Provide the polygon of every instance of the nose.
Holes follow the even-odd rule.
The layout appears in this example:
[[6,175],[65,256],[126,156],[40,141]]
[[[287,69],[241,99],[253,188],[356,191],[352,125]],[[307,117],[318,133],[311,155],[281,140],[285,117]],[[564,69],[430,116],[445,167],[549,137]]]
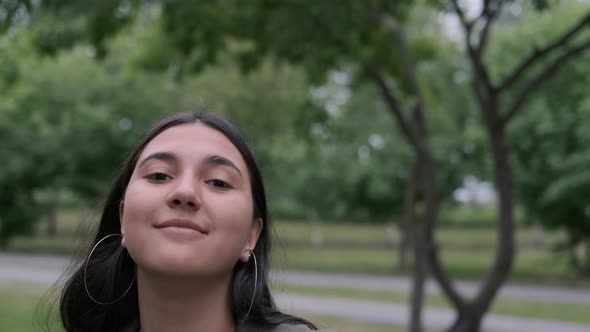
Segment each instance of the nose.
[[168,196],[167,201],[168,206],[175,209],[183,209],[196,210],[200,208],[201,204],[200,198],[192,181],[186,180],[179,181],[177,186],[173,188],[173,189]]

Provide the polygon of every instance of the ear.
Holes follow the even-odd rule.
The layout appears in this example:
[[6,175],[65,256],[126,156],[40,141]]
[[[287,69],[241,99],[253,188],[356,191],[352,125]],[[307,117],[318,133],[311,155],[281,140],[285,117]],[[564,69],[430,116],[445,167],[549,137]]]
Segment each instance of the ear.
[[126,242],[125,237],[123,224],[124,206],[124,200],[121,200],[119,206],[119,215],[120,225],[121,229],[120,229],[122,237],[121,238],[121,244],[125,249],[126,247]]
[[239,259],[243,262],[247,262],[251,255],[251,253],[254,249],[264,226],[263,220],[259,218],[254,220],[250,228],[249,236],[245,247],[242,252]]

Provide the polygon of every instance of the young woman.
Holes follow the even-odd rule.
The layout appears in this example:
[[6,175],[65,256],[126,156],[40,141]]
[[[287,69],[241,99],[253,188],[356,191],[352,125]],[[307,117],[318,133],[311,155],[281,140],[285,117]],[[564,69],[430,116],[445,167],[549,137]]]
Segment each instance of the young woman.
[[192,331],[244,332],[249,331],[302,331],[317,330],[313,324],[303,319],[282,313],[277,310],[267,283],[271,228],[262,178],[252,153],[245,141],[231,124],[216,115],[183,113],[162,120],[147,133],[127,159],[105,203],[97,233],[84,262],[67,281],[61,295],[60,308],[62,323],[67,331],[131,331],[135,332]]

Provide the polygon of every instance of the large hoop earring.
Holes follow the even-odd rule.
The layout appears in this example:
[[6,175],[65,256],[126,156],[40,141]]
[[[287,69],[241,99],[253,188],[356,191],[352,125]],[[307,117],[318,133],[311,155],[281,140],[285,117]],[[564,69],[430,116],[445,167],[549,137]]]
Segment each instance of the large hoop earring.
[[102,305],[109,305],[117,302],[123,298],[129,292],[136,280],[137,272],[136,272],[134,277],[131,283],[125,292],[119,297],[113,301],[107,302],[101,302],[95,299],[91,294],[88,287],[87,282],[87,274],[88,264],[93,253],[100,243],[109,238],[113,236],[122,236],[122,234],[109,234],[104,237],[95,244],[87,258],[85,263],[83,279],[86,292],[90,299],[97,304]]
[[254,286],[252,296],[250,303],[249,308],[246,314],[243,319],[243,321],[246,321],[253,306],[256,295],[257,281],[258,270],[257,267],[257,260],[253,250],[250,250],[250,254],[251,253],[254,260],[255,274],[254,282]]

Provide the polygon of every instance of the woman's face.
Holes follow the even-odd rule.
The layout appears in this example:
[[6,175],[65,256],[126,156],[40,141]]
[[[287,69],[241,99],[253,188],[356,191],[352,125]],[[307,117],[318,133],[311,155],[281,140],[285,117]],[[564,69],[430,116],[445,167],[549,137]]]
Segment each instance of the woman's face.
[[168,275],[214,277],[230,274],[238,259],[246,261],[249,256],[248,249],[253,249],[262,228],[262,220],[253,220],[253,203],[248,169],[238,150],[223,134],[203,124],[196,123],[174,126],[164,131],[153,139],[140,155],[120,207],[122,242],[141,270]]

